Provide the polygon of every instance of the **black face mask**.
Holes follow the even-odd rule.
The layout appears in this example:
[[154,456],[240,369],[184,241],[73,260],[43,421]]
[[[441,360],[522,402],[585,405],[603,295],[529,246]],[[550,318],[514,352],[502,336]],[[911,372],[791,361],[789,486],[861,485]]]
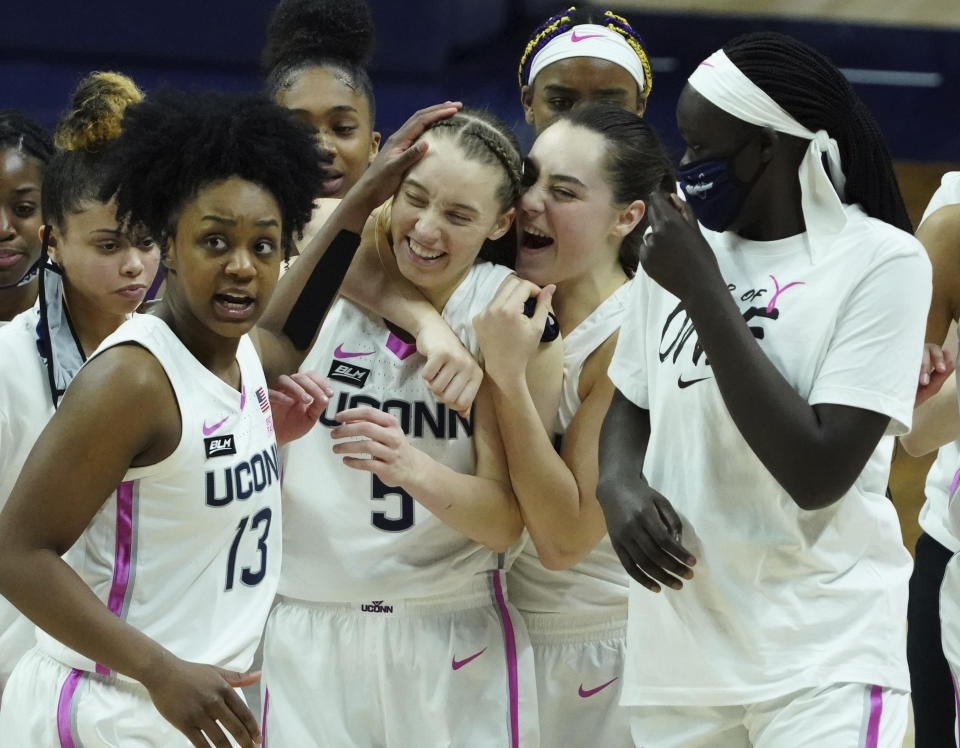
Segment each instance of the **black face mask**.
[[687,201],[698,220],[705,228],[718,232],[726,230],[739,214],[748,194],[765,169],[768,162],[761,165],[751,180],[744,182],[734,175],[732,162],[751,142],[747,142],[725,157],[703,159],[689,164],[678,170],[678,179]]

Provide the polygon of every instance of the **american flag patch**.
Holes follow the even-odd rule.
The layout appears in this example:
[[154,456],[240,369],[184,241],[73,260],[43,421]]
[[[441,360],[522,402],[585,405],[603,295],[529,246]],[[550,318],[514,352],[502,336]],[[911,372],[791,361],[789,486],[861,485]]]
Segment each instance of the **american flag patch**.
[[267,413],[270,408],[269,400],[263,388],[259,387],[256,391],[256,395],[260,408],[263,413]]

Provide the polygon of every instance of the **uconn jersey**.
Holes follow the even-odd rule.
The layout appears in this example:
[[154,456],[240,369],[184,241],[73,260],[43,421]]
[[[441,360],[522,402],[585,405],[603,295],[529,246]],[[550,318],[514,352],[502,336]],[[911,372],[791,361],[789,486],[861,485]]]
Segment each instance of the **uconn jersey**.
[[[508,577],[509,594],[512,602],[523,612],[542,613],[573,613],[602,608],[626,606],[629,580],[606,534],[592,551],[572,568],[560,571],[547,570],[540,561],[535,548],[528,535]],[[605,300],[564,339],[564,364],[563,387],[555,432],[558,444],[566,432],[581,402],[578,394],[580,376],[587,357],[619,329],[625,317],[630,283],[625,283]]]
[[[336,300],[301,370],[312,370],[328,377],[335,392],[324,415],[307,435],[284,447],[284,571],[279,592],[286,597],[315,602],[334,601],[353,602],[438,595],[459,590],[475,573],[498,568],[498,555],[446,525],[400,488],[388,486],[371,473],[346,467],[332,450],[331,428],[337,425],[334,414],[348,408],[370,406],[395,415],[413,445],[459,473],[474,474],[476,467],[472,418],[464,418],[437,401],[421,377],[425,358],[389,330],[383,320],[344,298]],[[443,317],[474,356],[479,349],[472,326],[472,318],[486,307],[511,270],[479,261],[452,294],[443,311]]]
[[[131,468],[64,558],[111,611],[183,659],[243,671],[249,668],[278,584],[281,557],[280,467],[263,370],[249,337],[241,337],[237,353],[242,385],[239,393],[200,364],[163,321],[151,315],[136,315],[103,342],[97,353],[122,343],[136,343],[151,352],[163,367],[177,399],[182,427],[180,440],[172,455],[152,466]],[[68,666],[106,674],[110,671],[73,651],[38,629],[39,644],[46,653]]]

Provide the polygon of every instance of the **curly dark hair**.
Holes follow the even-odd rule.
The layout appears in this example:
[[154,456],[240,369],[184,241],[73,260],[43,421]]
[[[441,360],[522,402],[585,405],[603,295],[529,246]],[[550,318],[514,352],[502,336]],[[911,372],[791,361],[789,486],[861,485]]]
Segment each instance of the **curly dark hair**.
[[339,71],[348,86],[368,100],[372,128],[375,115],[375,101],[372,83],[366,70],[372,56],[374,41],[374,27],[370,9],[365,0],[282,0],[275,9],[267,28],[266,43],[262,53],[262,64],[266,73],[267,93],[274,98],[284,89],[290,87],[301,72],[309,67],[331,67]]
[[205,186],[235,176],[257,184],[272,194],[281,209],[282,239],[286,254],[292,248],[294,235],[300,235],[311,216],[314,196],[322,190],[321,166],[312,129],[291,119],[287,110],[258,94],[230,95],[216,92],[188,93],[165,88],[151,95],[142,102],[126,109],[122,132],[112,150],[111,172],[101,196],[115,196],[118,218],[123,225],[142,224],[163,245],[173,232],[182,207]]

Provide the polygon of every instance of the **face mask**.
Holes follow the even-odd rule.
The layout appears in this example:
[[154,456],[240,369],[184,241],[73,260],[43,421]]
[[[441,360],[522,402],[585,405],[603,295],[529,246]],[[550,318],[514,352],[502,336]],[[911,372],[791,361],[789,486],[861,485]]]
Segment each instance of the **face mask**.
[[0,291],[7,290],[24,286],[30,283],[38,276],[43,260],[44,255],[42,253],[40,258],[38,258],[18,281],[12,284],[4,285],[0,285]]
[[687,201],[698,220],[705,228],[718,232],[726,230],[739,214],[750,190],[766,168],[766,163],[761,165],[754,177],[748,182],[741,181],[733,173],[732,162],[749,143],[749,141],[728,156],[721,158],[705,159],[691,163],[678,171],[678,179]]

